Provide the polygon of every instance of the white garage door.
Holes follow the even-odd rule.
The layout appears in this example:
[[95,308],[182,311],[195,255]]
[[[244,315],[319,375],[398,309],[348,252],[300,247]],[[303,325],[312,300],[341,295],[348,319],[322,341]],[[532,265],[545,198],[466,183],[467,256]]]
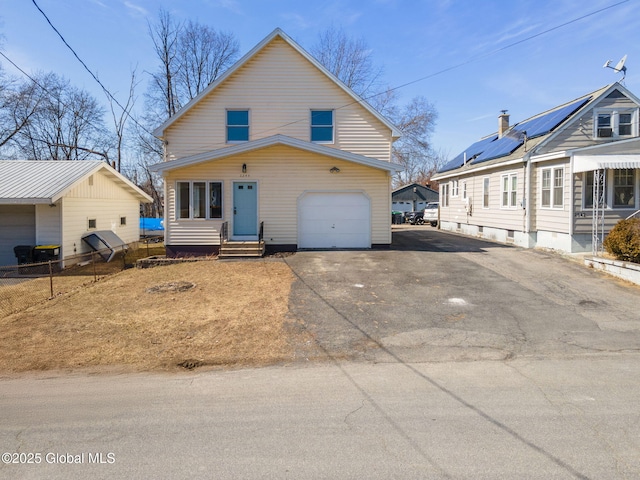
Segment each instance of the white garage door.
[[371,244],[371,212],[369,199],[362,193],[340,192],[333,192],[321,193],[315,192],[306,194],[299,200],[298,209],[298,248],[369,248]]
[[13,248],[18,245],[28,245],[35,246],[35,207],[31,205],[0,205],[0,265],[15,265],[17,262]]

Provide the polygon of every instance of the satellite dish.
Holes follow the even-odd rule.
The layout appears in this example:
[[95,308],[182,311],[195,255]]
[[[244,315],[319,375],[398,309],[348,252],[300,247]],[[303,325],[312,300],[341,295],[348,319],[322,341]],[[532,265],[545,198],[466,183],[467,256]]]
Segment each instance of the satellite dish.
[[603,66],[603,68],[610,68],[612,69],[617,73],[623,72],[623,81],[625,77],[627,69],[625,65],[626,60],[628,55],[624,55],[621,60],[617,63],[615,67],[611,67],[611,60],[608,60]]
[[626,72],[626,68],[624,65],[626,61],[627,57],[627,55],[624,55],[624,56],[618,63],[614,68],[614,71],[618,73],[621,71]]

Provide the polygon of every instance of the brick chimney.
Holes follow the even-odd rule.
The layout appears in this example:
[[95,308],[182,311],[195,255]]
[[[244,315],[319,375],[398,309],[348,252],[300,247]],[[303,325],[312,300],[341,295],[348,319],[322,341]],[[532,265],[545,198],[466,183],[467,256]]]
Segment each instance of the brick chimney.
[[498,138],[502,138],[504,134],[509,128],[509,115],[506,110],[502,110],[501,113],[498,118]]

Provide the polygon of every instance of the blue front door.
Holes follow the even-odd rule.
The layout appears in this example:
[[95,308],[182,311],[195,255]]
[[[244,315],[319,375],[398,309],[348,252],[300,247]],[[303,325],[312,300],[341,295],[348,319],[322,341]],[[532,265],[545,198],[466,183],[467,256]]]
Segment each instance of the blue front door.
[[233,201],[233,236],[253,236],[257,235],[257,182],[234,182]]

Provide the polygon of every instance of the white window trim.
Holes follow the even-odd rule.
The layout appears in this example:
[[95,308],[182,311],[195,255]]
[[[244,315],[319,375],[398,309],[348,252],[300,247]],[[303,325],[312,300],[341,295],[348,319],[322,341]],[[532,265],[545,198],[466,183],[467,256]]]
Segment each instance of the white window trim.
[[445,183],[443,184],[442,185],[441,192],[441,196],[440,203],[442,207],[449,207],[450,189],[449,183]]
[[[491,177],[485,176],[482,180],[482,209],[490,209],[490,195],[491,181]],[[486,203],[484,202],[486,197]]]
[[462,183],[462,196],[463,200],[466,200],[467,198],[467,183],[468,182],[464,181]]
[[[501,175],[501,181],[500,185],[501,191],[501,209],[513,209],[517,208],[517,183],[518,177],[517,173],[510,173]],[[514,178],[516,179],[515,194],[516,192],[515,199],[513,195],[514,192],[512,179]],[[504,183],[505,177],[507,180],[507,188],[506,193],[504,187]],[[507,201],[505,205],[504,198],[504,194],[507,193]]]
[[458,179],[455,179],[450,181],[451,186],[451,190],[450,197],[453,198],[457,198],[459,194],[459,183]]
[[[225,137],[226,143],[231,144],[236,144],[245,143],[251,140],[251,110],[248,108],[227,108],[225,111]],[[248,124],[246,125],[247,131],[247,140],[229,140],[228,136],[229,127],[245,127],[242,125],[228,125],[228,113],[229,111],[247,112]]]
[[[335,109],[327,108],[311,108],[309,112],[309,123],[310,127],[309,134],[309,138],[312,143],[319,144],[335,144],[336,126],[336,118]],[[332,132],[332,137],[330,141],[319,141],[313,140],[313,127],[325,128],[329,126],[325,125],[313,125],[313,112],[319,111],[330,111],[332,114],[332,122],[331,126]]]
[[[564,166],[557,166],[555,167],[546,167],[540,169],[539,204],[539,208],[547,210],[565,210],[566,177],[566,174]],[[562,204],[558,206],[554,206],[555,172],[558,170],[562,170]],[[549,205],[543,205],[543,179],[544,171],[550,171],[550,192]]]
[[[593,137],[596,139],[608,139],[631,138],[640,136],[638,117],[639,119],[638,108],[596,108],[594,111],[593,123],[594,121],[593,132]],[[598,115],[607,114],[611,116],[611,122],[612,136],[598,136]],[[632,127],[632,131],[630,135],[619,135],[619,118],[620,114],[631,114],[632,118],[631,123]]]
[[[196,221],[220,221],[224,220],[224,182],[221,180],[188,180],[184,179],[182,180],[176,180],[174,186],[174,196],[175,200],[174,205],[174,220],[179,221],[189,220]],[[206,212],[205,217],[194,217],[193,212],[193,183],[205,183]],[[209,203],[210,193],[210,183],[219,183],[221,186],[221,197],[222,201],[221,212],[221,217],[210,217],[210,207]],[[180,202],[178,184],[187,182],[189,185],[189,217],[180,217]]]

